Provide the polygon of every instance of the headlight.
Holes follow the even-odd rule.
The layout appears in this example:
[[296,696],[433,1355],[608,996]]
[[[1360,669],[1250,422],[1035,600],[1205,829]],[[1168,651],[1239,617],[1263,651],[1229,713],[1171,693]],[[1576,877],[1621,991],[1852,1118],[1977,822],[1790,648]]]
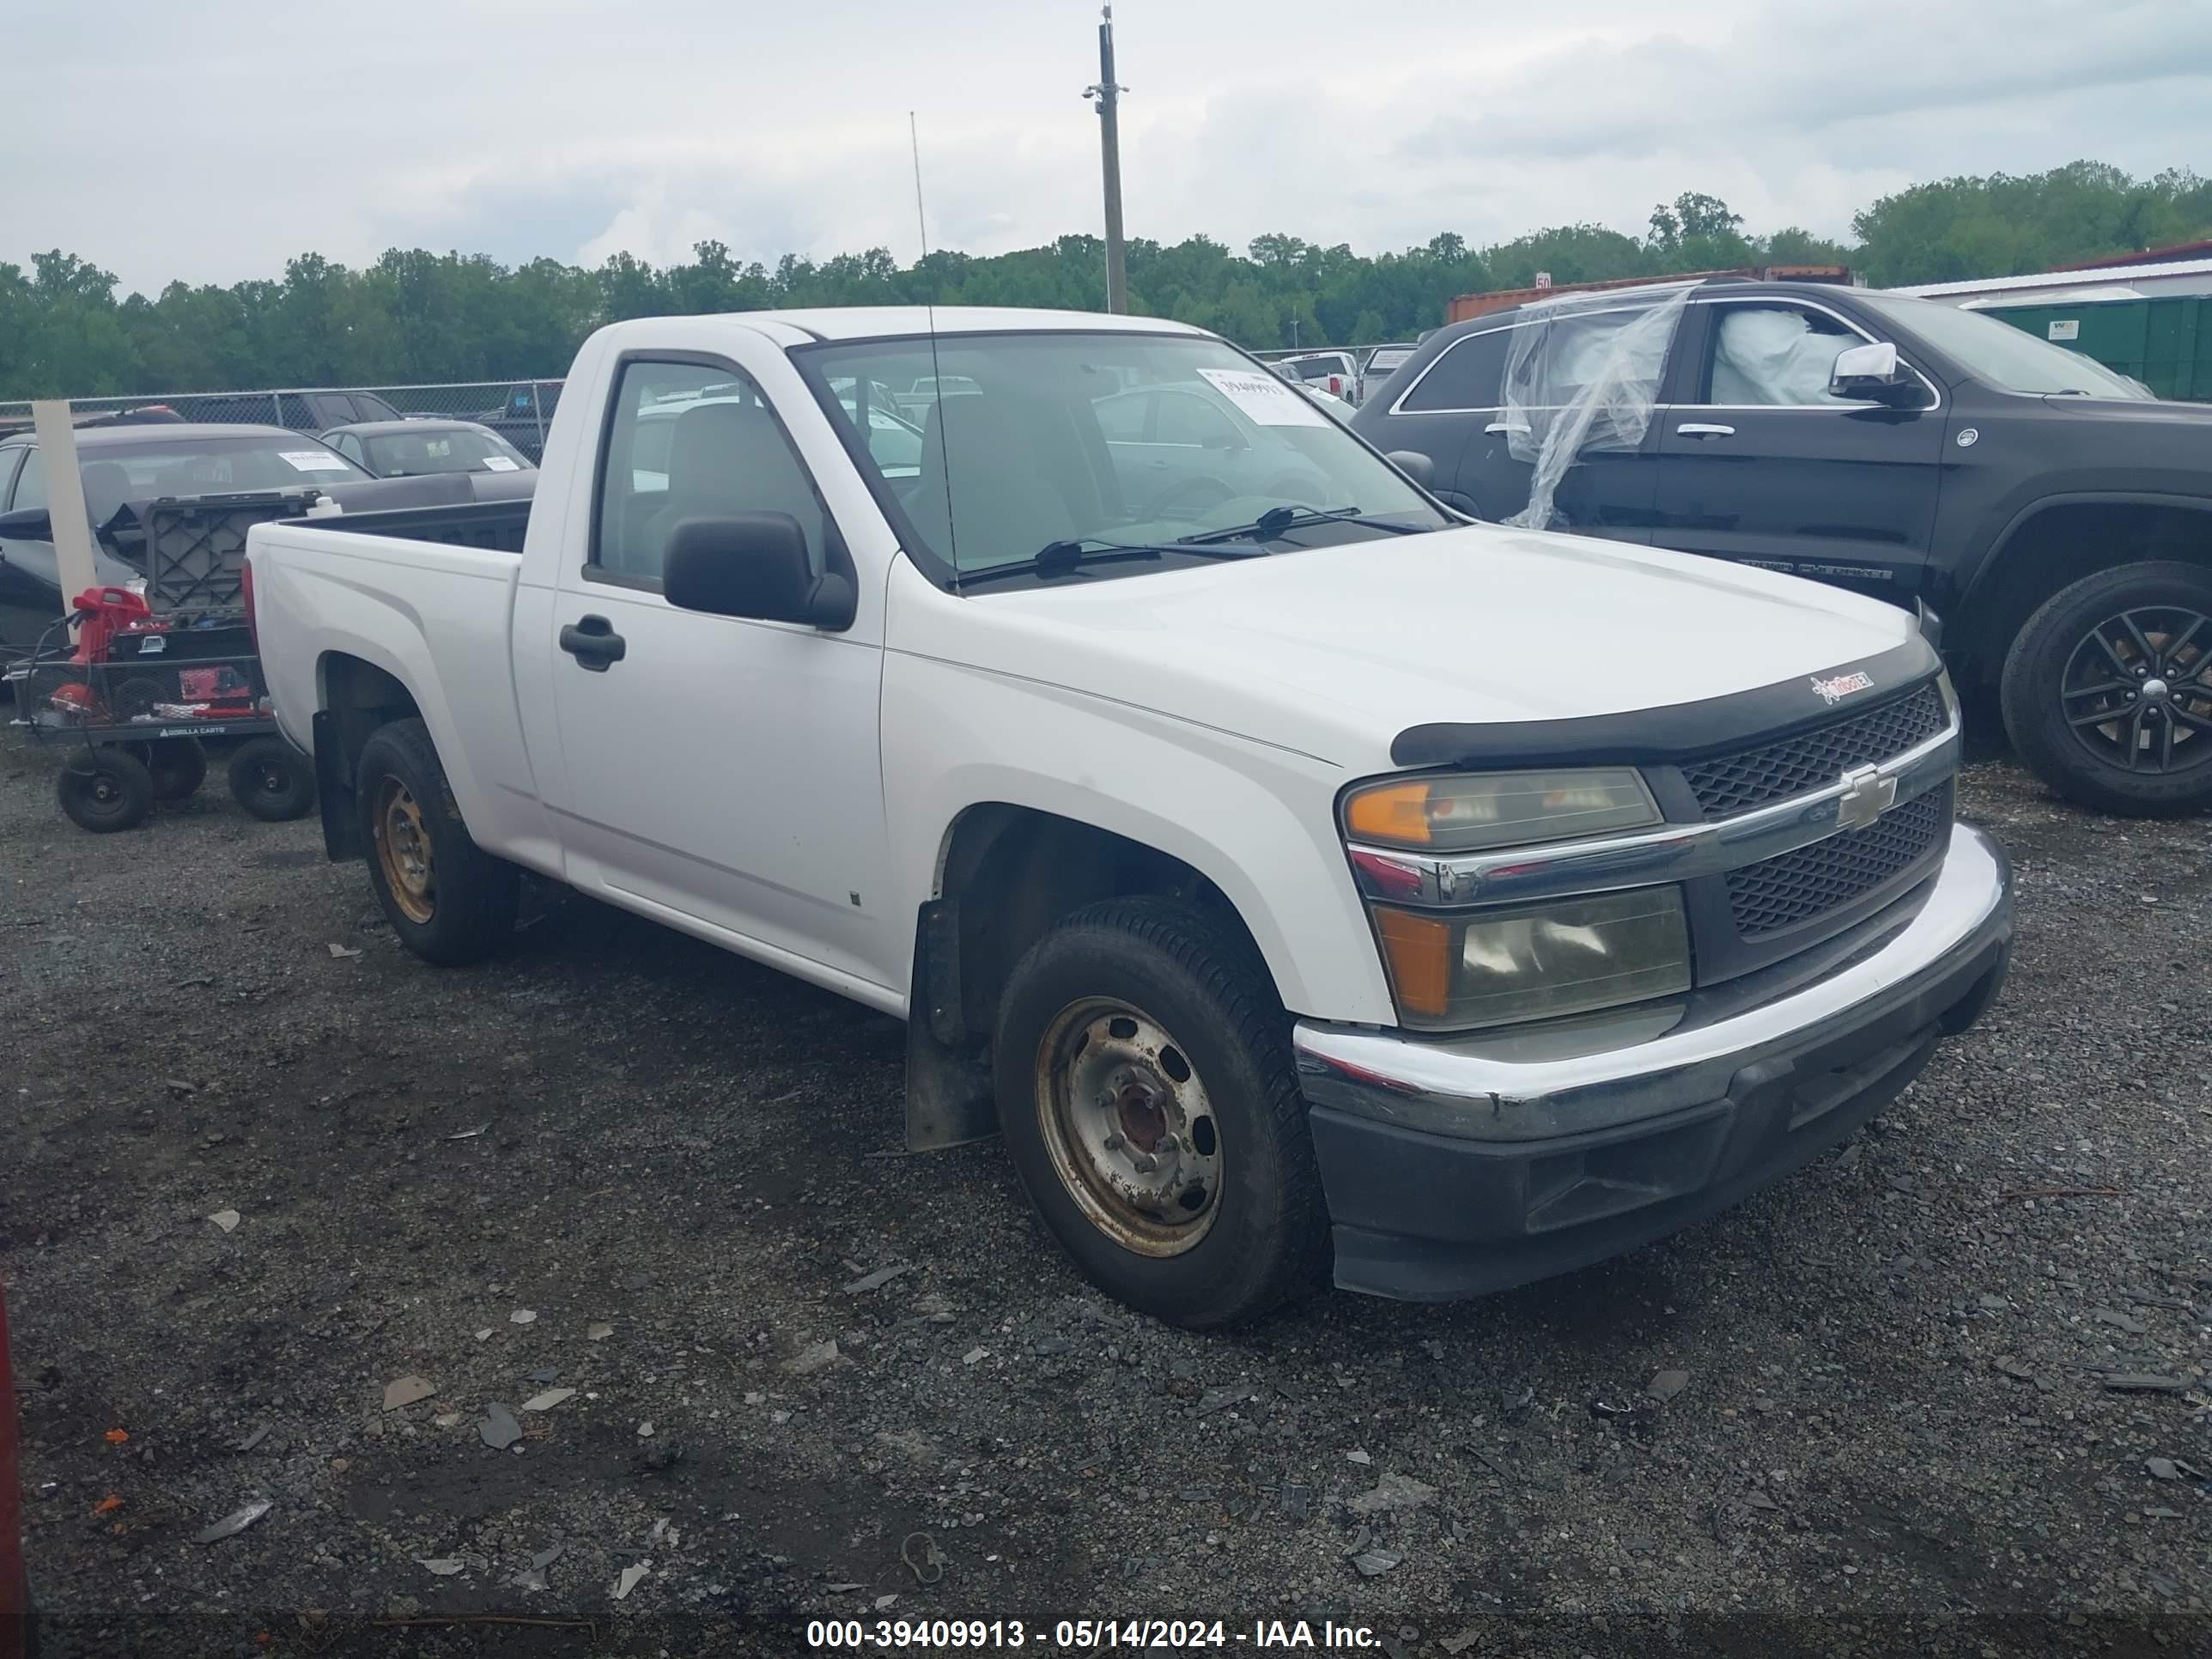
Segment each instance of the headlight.
[[1685,992],[1692,982],[1687,926],[1680,890],[1668,885],[1514,908],[1442,916],[1376,906],[1374,918],[1401,1022],[1415,1029],[1455,1030],[1563,1017]]
[[1355,842],[1452,854],[1537,843],[1656,825],[1664,821],[1640,775],[1632,767],[1401,778],[1369,786],[1349,794],[1343,807],[1346,834]]

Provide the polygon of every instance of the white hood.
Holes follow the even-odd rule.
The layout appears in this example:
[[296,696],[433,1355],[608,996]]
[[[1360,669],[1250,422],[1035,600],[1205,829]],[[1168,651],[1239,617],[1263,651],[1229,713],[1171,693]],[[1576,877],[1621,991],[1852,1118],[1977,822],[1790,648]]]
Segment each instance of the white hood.
[[1037,587],[980,590],[930,618],[928,644],[894,633],[892,645],[1114,700],[1316,756],[1355,771],[1386,769],[1392,738],[1413,725],[1553,720],[1689,703],[1812,675],[1887,652],[1915,635],[1914,618],[1881,602],[1746,566],[1601,540],[1481,526],[1183,568],[1067,577]]

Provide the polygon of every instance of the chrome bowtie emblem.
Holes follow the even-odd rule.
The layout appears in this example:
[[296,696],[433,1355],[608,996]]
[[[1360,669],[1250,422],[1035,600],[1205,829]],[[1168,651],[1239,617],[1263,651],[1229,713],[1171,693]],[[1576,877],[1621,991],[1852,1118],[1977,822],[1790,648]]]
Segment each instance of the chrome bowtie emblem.
[[1838,823],[1839,829],[1854,830],[1871,826],[1894,804],[1898,788],[1896,778],[1881,776],[1877,767],[1868,765],[1844,773],[1840,780],[1845,787],[1838,807]]

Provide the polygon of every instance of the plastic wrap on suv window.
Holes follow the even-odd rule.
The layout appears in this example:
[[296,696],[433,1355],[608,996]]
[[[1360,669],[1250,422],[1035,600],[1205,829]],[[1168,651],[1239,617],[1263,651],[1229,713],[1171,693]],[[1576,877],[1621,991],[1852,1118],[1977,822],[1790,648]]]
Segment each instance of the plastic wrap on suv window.
[[1649,428],[1670,343],[1692,289],[1684,286],[1639,311],[1625,311],[1620,295],[1602,293],[1548,302],[1540,307],[1540,318],[1516,330],[1504,374],[1501,418],[1511,456],[1533,466],[1528,506],[1504,522],[1541,530],[1555,519],[1554,498],[1562,477],[1583,451],[1590,449],[1633,450],[1642,443]]

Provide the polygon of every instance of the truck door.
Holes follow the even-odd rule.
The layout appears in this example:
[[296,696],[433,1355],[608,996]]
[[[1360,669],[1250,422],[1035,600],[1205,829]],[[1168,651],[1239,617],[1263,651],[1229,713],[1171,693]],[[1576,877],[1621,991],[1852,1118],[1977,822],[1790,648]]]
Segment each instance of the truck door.
[[1815,302],[1765,296],[1702,301],[1690,306],[1672,405],[1660,412],[1656,544],[1820,579],[1904,604],[1919,587],[1934,518],[1943,453],[1940,398],[1929,381],[1921,406],[1901,409],[1831,397],[1826,386],[1836,355],[1873,337],[1838,312]]
[[659,572],[670,532],[685,518],[756,512],[789,513],[800,525],[817,568],[843,559],[842,544],[798,445],[755,379],[736,363],[633,353],[619,364],[586,532],[569,536],[553,599],[551,674],[562,765],[555,800],[574,881],[637,899],[683,921],[801,957],[878,986],[902,982],[902,965],[886,961],[892,939],[878,743],[881,637],[870,608],[847,633],[681,611],[663,598]]

